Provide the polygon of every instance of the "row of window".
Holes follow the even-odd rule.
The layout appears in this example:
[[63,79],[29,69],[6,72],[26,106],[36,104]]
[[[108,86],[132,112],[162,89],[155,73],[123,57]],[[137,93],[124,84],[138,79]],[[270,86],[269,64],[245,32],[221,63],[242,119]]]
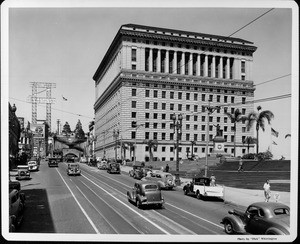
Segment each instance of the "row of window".
[[[161,148],[161,152],[171,152],[175,152],[176,149],[172,146],[170,146],[168,151],[166,146],[162,146]],[[192,153],[198,153],[200,151],[201,153],[205,153],[205,147],[200,147],[194,146],[194,152]],[[186,152],[190,153],[190,147],[186,147],[185,153]],[[158,151],[158,147],[156,147],[152,148],[153,151],[156,152]],[[148,152],[149,150],[149,146],[145,146],[145,151]],[[213,148],[210,147],[209,149],[209,153],[212,153],[213,149]],[[246,149],[243,148],[242,151],[243,155],[244,154],[246,153]],[[225,147],[224,150],[226,154],[228,152],[228,148]],[[182,147],[179,147],[179,152],[183,152]],[[234,153],[234,148],[231,148],[231,153]],[[169,160],[173,161],[173,158]],[[199,149],[201,150],[198,150]]]
[[[167,133],[163,132],[161,133],[156,132],[152,132],[152,139],[150,136],[150,132],[146,131],[144,135],[145,140],[153,139],[154,140],[167,140]],[[185,141],[197,141],[200,139],[200,141],[205,142],[206,140],[206,134],[200,134],[201,137],[199,138],[197,133],[192,135],[188,133],[186,134],[185,135]],[[223,135],[225,142],[234,142],[235,135]],[[169,140],[171,141],[175,140],[175,138],[174,133],[169,133]],[[131,139],[136,139],[136,131],[132,131],[131,134]],[[214,136],[215,135],[211,134],[209,136],[209,141],[212,141]],[[245,140],[246,136],[242,136],[242,142]],[[160,138],[159,139],[159,135],[160,133]],[[180,140],[182,139],[181,137]]]
[[[175,92],[170,90],[167,98],[167,91],[162,90],[160,96],[160,98],[167,99],[165,98],[171,99],[175,99]],[[198,93],[192,93],[184,92],[185,95],[184,99],[187,100],[191,100],[191,98],[192,96],[194,101],[198,101],[199,95]],[[214,95],[212,94],[201,94],[201,101],[209,101],[213,101]],[[235,96],[231,96],[229,102],[228,97],[227,95],[223,96],[223,102],[226,103],[234,103],[235,101]],[[159,90],[153,90],[153,98],[159,98]],[[177,98],[178,100],[182,100],[183,98],[183,92],[177,92]],[[137,89],[135,88],[133,88],[131,94],[133,96],[137,96]],[[150,91],[151,90],[147,89],[145,91],[145,97],[150,97]],[[221,95],[215,95],[216,99],[216,102],[221,102]],[[246,97],[242,97],[242,104],[245,104],[246,102]]]
[[[198,105],[194,105],[186,104],[185,107],[185,111],[188,112],[202,112],[202,113],[206,112],[206,106],[202,105],[200,111]],[[145,102],[145,109],[150,109],[158,110],[159,108],[162,110],[167,110],[167,103],[162,103],[161,102],[160,107],[158,102],[153,102],[153,106],[150,108],[150,102]],[[170,103],[169,105],[168,103],[168,110],[173,111],[176,109],[176,111],[183,111],[184,104],[177,104],[177,106],[176,108],[174,103]],[[137,108],[137,101],[132,101],[131,104],[131,108]],[[242,107],[241,112],[244,116],[246,113],[246,109]],[[228,113],[228,107],[223,107],[223,109],[224,113]],[[235,108],[233,107],[231,107],[230,112],[232,114],[234,114]],[[191,116],[192,115],[186,115],[186,120],[189,121]],[[219,113],[221,112],[221,108],[217,108],[215,112]],[[136,112],[132,112],[132,118],[135,118],[136,114]],[[197,121],[198,116],[196,115],[194,115],[194,121]],[[201,120],[204,121],[205,121],[205,119]]]

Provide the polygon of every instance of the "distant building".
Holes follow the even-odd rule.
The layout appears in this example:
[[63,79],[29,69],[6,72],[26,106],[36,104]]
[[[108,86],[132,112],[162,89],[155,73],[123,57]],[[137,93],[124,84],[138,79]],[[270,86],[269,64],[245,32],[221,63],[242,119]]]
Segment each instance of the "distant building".
[[16,115],[16,111],[17,109],[15,105],[15,103],[12,107],[10,103],[9,104],[9,165],[10,169],[16,166],[17,164],[17,158],[19,150],[19,148],[18,144],[21,132],[21,129],[19,121]]
[[[136,161],[149,161],[150,151],[144,140],[158,140],[158,146],[152,149],[154,158],[164,161],[175,160],[175,137],[171,117],[173,113],[183,115],[182,133],[179,150],[180,158],[186,158],[193,145],[193,154],[201,157],[205,156],[206,141],[209,140],[209,154],[213,149],[213,138],[216,134],[216,124],[220,125],[225,142],[225,153],[234,154],[234,126],[224,112],[233,112],[238,107],[244,116],[253,110],[254,87],[252,75],[253,55],[256,49],[252,42],[237,38],[138,25],[128,24],[121,26],[94,75],[96,100],[94,105],[95,117],[95,134],[96,142],[95,153],[97,157],[105,157],[113,158],[117,149],[117,156],[133,160],[132,150],[136,144]],[[245,123],[237,123],[236,156],[246,153],[246,146],[242,142],[246,136],[253,136],[253,129],[247,132]],[[206,105],[222,106],[207,118]],[[205,138],[207,128],[209,131],[209,138]],[[209,118],[209,128],[206,127]],[[118,134],[113,133],[118,130]],[[137,127],[134,127],[136,121]]]

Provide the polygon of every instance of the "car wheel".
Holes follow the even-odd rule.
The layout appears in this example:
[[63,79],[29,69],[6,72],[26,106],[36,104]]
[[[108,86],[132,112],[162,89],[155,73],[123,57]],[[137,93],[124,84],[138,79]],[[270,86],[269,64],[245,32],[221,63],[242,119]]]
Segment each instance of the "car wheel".
[[228,234],[233,234],[234,232],[232,224],[230,221],[225,221],[224,226],[225,232]]
[[199,191],[198,191],[196,195],[197,199],[202,199],[202,196]]

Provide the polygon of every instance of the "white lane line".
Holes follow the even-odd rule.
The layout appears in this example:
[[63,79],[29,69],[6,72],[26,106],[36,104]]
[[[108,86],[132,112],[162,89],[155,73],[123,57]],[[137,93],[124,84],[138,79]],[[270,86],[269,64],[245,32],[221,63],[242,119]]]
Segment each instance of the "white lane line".
[[82,175],[84,177],[92,183],[97,187],[104,191],[105,192],[116,200],[127,208],[134,212],[142,218],[153,225],[157,228],[163,232],[168,235],[170,235],[170,233],[166,231],[166,230],[162,228],[152,221],[146,218],[138,212],[133,209],[127,205],[125,204],[117,198],[111,194],[103,188],[98,185],[88,178],[86,176]]
[[222,229],[223,229],[223,226],[216,224],[208,220],[198,216],[187,211],[177,207],[169,203],[166,203],[166,204],[171,206],[184,212],[188,214],[192,215],[192,216],[202,220],[203,221],[204,221],[213,225]]
[[[216,224],[208,220],[193,214],[187,211],[173,205],[169,203],[165,202],[165,205],[169,205],[184,212],[193,216],[204,221],[220,228],[223,229],[223,226]],[[111,178],[104,176],[105,177],[116,182],[125,186],[131,188],[131,187],[127,185],[112,178]],[[94,177],[96,176],[91,175]],[[126,195],[123,193],[122,193],[122,194]]]
[[61,174],[56,167],[56,170],[65,184],[69,190],[71,194],[77,203],[81,210],[84,214],[91,225],[97,234],[100,234],[99,230],[98,230],[93,222],[87,214],[75,196],[70,188],[67,184],[65,180],[63,178]]
[[[99,214],[99,215],[103,217],[104,219],[108,224],[115,232],[117,234],[119,234],[117,230],[113,227],[106,217],[100,212],[98,210],[94,205],[93,203],[89,201],[85,194],[76,186],[79,190],[85,197],[95,209]],[[103,201],[109,206],[109,204],[97,195],[97,193],[91,189],[89,189],[91,188],[82,181],[79,181],[83,184],[91,191],[99,198]]]

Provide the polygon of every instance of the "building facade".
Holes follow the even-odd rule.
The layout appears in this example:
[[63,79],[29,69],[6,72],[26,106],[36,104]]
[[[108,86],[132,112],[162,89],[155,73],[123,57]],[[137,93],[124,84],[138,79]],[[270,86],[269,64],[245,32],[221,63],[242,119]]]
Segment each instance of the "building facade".
[[[179,152],[181,158],[188,158],[188,152],[203,158],[206,154],[206,143],[208,139],[208,154],[213,151],[213,139],[216,133],[216,127],[219,123],[225,141],[225,153],[234,154],[234,140],[236,139],[236,156],[244,154],[247,146],[242,143],[245,138],[253,135],[253,130],[247,131],[245,123],[237,123],[236,138],[234,136],[234,125],[224,113],[228,112],[233,113],[235,109],[239,109],[244,116],[253,110],[254,88],[252,77],[253,54],[256,49],[253,43],[242,39],[199,33],[145,26],[130,24],[121,26],[93,77],[95,84],[95,130],[96,142],[95,153],[97,157],[120,158],[133,159],[135,149],[137,161],[149,161],[151,150],[155,159],[164,161],[175,160],[175,144],[176,138],[172,118],[172,114],[183,116]],[[212,114],[208,115],[207,106],[219,106]],[[154,148],[149,148],[148,142],[153,140],[158,143]]]

